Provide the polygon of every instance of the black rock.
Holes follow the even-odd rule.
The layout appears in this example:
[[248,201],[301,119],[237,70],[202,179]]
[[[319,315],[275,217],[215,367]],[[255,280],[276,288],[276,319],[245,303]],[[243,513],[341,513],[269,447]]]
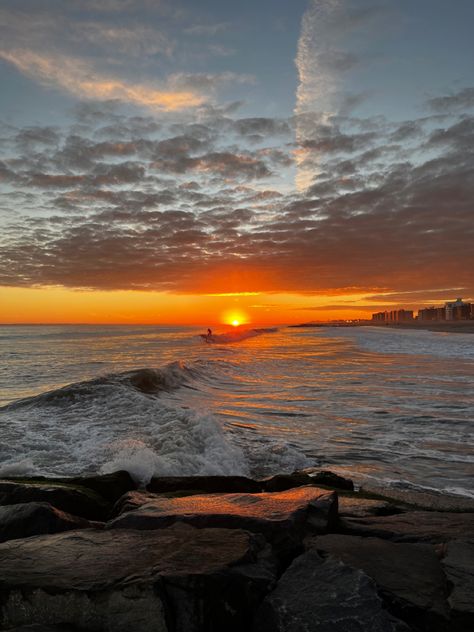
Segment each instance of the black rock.
[[275,581],[275,564],[262,537],[237,529],[196,529],[186,525],[176,525],[167,529],[148,531],[126,530],[105,531],[85,530],[12,541],[0,544],[0,629],[35,623],[45,625],[71,625],[83,630],[110,632],[167,632],[200,632],[205,630],[239,632],[249,628],[258,604]]
[[249,478],[241,476],[187,476],[185,477],[153,477],[150,482],[146,487],[147,491],[154,493],[168,493],[182,491],[197,491],[203,493],[257,493],[262,491],[262,483]]
[[321,485],[335,489],[350,491],[354,491],[354,485],[352,481],[336,474],[330,471],[316,471],[318,472],[311,473],[310,477],[312,481],[312,484]]
[[365,484],[360,490],[361,493],[375,494],[388,500],[404,504],[418,510],[457,512],[467,513],[474,512],[474,499],[465,497],[453,496],[436,492],[426,492]]
[[458,513],[427,511],[410,511],[401,514],[386,516],[354,518],[345,518],[341,520],[341,528],[346,533],[357,535],[379,537],[401,542],[416,542],[420,541],[435,542],[445,542],[452,539],[467,537],[465,535],[474,533],[474,513]]
[[331,534],[314,538],[311,545],[318,551],[336,558],[354,568],[360,569],[374,580],[380,593],[386,600],[393,613],[418,629],[428,632],[442,631],[446,629],[449,613],[447,600],[448,586],[440,562],[433,546],[429,544],[408,544],[396,543],[376,538],[366,538]]
[[254,627],[255,632],[405,632],[410,629],[403,623],[393,618],[384,608],[373,581],[361,571],[352,568],[335,559],[323,559],[314,551],[310,551],[295,559],[280,579],[274,591],[267,596],[258,611]]
[[29,625],[23,625],[19,627],[10,628],[5,632],[79,632],[77,629],[70,626],[56,625],[48,626],[50,625],[34,624]]
[[474,538],[451,541],[447,544],[445,554],[442,560],[443,567],[452,589],[448,599],[451,611],[452,624],[450,630],[454,632],[472,632],[474,628]]
[[8,480],[0,480],[0,505],[8,505],[35,502],[46,502],[57,508],[70,514],[92,520],[102,521],[107,519],[112,505],[97,493],[87,488],[56,482],[46,479],[45,481],[23,482]]
[[56,533],[64,531],[102,526],[102,523],[94,523],[83,518],[77,517],[57,509],[46,502],[33,502],[13,505],[0,506],[0,542],[10,540],[51,533]]
[[313,484],[312,478],[307,474],[300,472],[295,472],[292,474],[285,474],[273,476],[262,481],[264,491],[269,492],[276,492],[285,491],[296,487],[309,485]]
[[123,470],[108,474],[86,477],[75,477],[71,479],[63,479],[64,482],[68,483],[92,490],[111,503],[115,503],[121,496],[129,491],[137,489],[137,485],[132,478],[129,472]]

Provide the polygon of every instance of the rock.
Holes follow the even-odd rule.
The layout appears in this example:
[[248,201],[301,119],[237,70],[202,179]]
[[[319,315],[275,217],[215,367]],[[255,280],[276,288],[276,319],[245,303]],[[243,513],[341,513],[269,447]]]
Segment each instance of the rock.
[[378,515],[388,515],[401,513],[401,508],[387,501],[379,499],[372,499],[356,496],[349,496],[339,495],[339,516],[358,517],[362,517]]
[[452,588],[448,601],[452,610],[452,628],[453,632],[466,632],[474,630],[474,539],[464,540],[454,540],[448,543],[446,547],[446,552],[442,562],[443,567],[449,582]]
[[377,538],[339,535],[332,534],[314,538],[311,544],[318,552],[329,554],[350,566],[361,570],[375,581],[380,594],[387,600],[393,613],[418,629],[434,632],[444,630],[448,619],[447,584],[440,562],[431,544],[409,544],[395,543]]
[[[312,487],[300,487],[284,492],[249,494],[233,494],[197,495],[175,498],[168,498],[135,492],[128,493],[121,502],[125,512],[105,525],[109,529],[125,528],[130,529],[157,529],[179,521],[199,527],[214,527],[246,529],[255,533],[262,533],[284,556],[301,546],[303,536],[306,528],[321,533],[325,532],[334,525],[337,519],[337,493]],[[130,511],[132,506],[139,507]]]
[[46,503],[35,502],[12,505],[0,506],[0,542],[32,536],[78,529],[88,528],[101,525],[101,523],[93,523],[83,518],[78,517],[59,510]]
[[462,513],[474,512],[474,499],[457,496],[451,496],[444,494],[433,492],[425,492],[372,485],[364,485],[360,490],[361,493],[375,494],[383,497],[387,500],[395,500],[420,510],[456,512],[464,512]]
[[146,487],[147,491],[154,493],[167,493],[181,491],[198,491],[202,493],[257,493],[262,491],[262,484],[249,478],[241,476],[189,476],[185,477],[154,477]]
[[275,475],[260,482],[263,484],[263,491],[270,492],[276,492],[285,491],[296,487],[312,485],[313,483],[311,477],[304,473],[300,472],[296,472],[292,474]]
[[88,519],[101,521],[107,519],[111,506],[108,502],[92,490],[49,481],[43,482],[22,482],[10,480],[0,480],[0,505],[8,505],[35,502],[46,502],[65,512]]
[[345,518],[341,520],[341,529],[348,534],[379,537],[401,542],[415,542],[419,541],[438,542],[444,542],[451,539],[462,538],[469,534],[474,532],[474,513],[454,513],[427,511],[411,511],[396,515],[359,518]]
[[255,632],[393,632],[409,629],[402,622],[394,620],[384,608],[373,581],[361,571],[352,568],[334,559],[323,559],[314,551],[310,551],[295,559],[280,579],[274,591],[267,596],[258,611],[254,628]]
[[137,489],[137,486],[129,473],[123,470],[107,474],[88,477],[77,477],[70,479],[62,479],[66,482],[84,487],[93,491],[111,503],[115,503],[119,498],[129,491]]
[[124,493],[138,488],[128,471],[123,470],[115,472],[102,475],[90,476],[68,477],[58,477],[50,478],[42,476],[38,476],[25,478],[11,477],[6,477],[3,480],[16,483],[37,484],[55,486],[59,485],[87,490],[91,490],[109,502],[114,504]]
[[76,632],[77,629],[69,626],[58,625],[50,626],[46,626],[39,624],[34,624],[30,625],[23,625],[19,627],[9,628],[8,632]]
[[274,582],[274,563],[262,538],[241,530],[213,529],[196,529],[186,525],[176,525],[166,529],[147,531],[122,530],[110,531],[85,530],[12,541],[0,545],[0,578],[1,604],[0,629],[34,623],[45,625],[72,625],[80,629],[107,632],[167,632],[192,632],[204,630],[226,630],[237,632],[248,628],[258,604]]
[[352,481],[336,474],[330,471],[319,471],[310,474],[310,478],[312,479],[312,484],[321,485],[332,488],[337,489],[350,491],[354,491],[354,485]]

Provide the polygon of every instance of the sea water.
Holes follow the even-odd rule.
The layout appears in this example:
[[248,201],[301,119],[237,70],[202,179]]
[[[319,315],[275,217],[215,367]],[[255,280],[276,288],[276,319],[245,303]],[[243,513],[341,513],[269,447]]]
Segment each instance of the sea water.
[[265,476],[315,465],[351,476],[358,483],[373,482],[473,496],[474,335],[371,327],[337,328],[285,328],[226,336],[219,343],[209,344],[199,336],[202,330],[180,327],[128,326],[1,326],[0,335],[0,475],[62,475],[129,470],[137,480],[146,481],[153,475],[196,475],[211,474]]

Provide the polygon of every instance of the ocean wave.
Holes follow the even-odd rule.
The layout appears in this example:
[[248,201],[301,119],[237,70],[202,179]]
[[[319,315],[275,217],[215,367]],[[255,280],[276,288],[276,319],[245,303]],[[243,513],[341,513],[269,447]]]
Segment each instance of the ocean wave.
[[174,390],[188,384],[196,375],[196,369],[192,369],[182,362],[174,362],[161,369],[144,368],[102,376],[97,378],[67,385],[63,387],[42,393],[38,395],[17,400],[0,408],[0,410],[12,410],[24,407],[34,407],[43,405],[50,406],[63,406],[70,402],[75,402],[81,399],[91,398],[113,392],[119,389],[123,390],[132,389],[147,395],[156,395],[161,392]]
[[[291,471],[307,461],[301,453],[269,438],[262,437],[255,445],[242,444],[207,408],[206,382],[212,375],[214,365],[207,362],[197,362],[190,366],[175,361],[161,369],[142,369],[113,374],[74,384],[15,402],[0,409],[0,413],[4,443],[0,447],[0,475],[67,475],[128,470],[138,482],[145,483],[153,476],[202,475],[266,475],[281,471]],[[194,394],[203,389],[201,404],[194,401]]]

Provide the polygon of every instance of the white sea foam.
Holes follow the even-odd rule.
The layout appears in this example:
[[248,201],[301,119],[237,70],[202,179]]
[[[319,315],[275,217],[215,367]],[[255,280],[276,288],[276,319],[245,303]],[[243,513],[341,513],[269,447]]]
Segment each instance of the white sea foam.
[[0,466],[0,477],[7,477],[26,476],[33,475],[37,473],[37,469],[32,459],[30,458],[26,458],[18,460],[14,458],[4,462]]

